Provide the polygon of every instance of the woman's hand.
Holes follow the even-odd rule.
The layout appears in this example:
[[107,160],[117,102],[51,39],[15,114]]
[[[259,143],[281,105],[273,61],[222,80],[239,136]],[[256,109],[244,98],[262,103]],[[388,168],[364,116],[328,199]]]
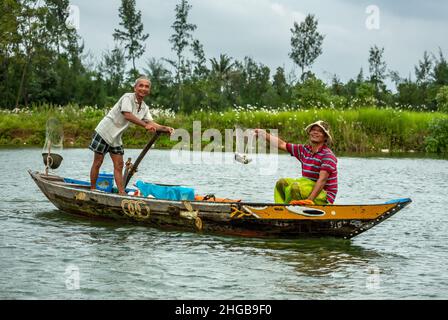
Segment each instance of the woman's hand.
[[311,205],[315,205],[314,201],[313,201],[309,199],[304,199],[306,200],[293,200],[289,203],[292,205],[298,205],[302,206]]

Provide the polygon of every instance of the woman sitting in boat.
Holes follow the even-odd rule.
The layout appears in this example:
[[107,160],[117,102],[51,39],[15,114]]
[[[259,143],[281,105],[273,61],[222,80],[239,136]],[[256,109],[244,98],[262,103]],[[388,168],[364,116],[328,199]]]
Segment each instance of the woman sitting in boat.
[[123,166],[124,168],[123,157],[124,151],[121,138],[123,133],[128,127],[130,122],[142,127],[151,132],[160,131],[171,133],[175,132],[173,128],[161,125],[154,122],[148,107],[143,100],[145,96],[150,95],[151,84],[150,80],[145,76],[141,76],[134,82],[134,92],[124,94],[115,105],[97,126],[89,147],[94,153],[94,158],[90,173],[91,189],[96,189],[96,183],[105,154],[109,151],[114,167],[114,176],[119,194],[125,194],[123,183]]
[[291,178],[283,178],[277,181],[274,192],[275,203],[288,203],[300,205],[311,205],[316,204],[320,205],[333,204],[338,190],[337,173],[337,159],[334,154],[328,146],[332,141],[329,126],[326,122],[319,120],[307,126],[305,129],[309,136],[310,143],[305,145],[288,143],[277,137],[269,134],[264,130],[260,129],[255,129],[255,134],[264,138],[279,149],[289,153],[300,161],[302,165],[302,178],[297,179]]

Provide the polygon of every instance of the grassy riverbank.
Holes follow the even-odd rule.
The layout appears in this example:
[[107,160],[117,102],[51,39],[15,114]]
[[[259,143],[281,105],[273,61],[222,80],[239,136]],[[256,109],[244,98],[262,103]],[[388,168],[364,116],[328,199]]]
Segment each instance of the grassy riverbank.
[[[192,133],[193,127],[193,121],[201,121],[201,131],[211,128],[217,129],[224,135],[224,129],[233,129],[237,126],[245,128],[270,128],[279,130],[279,135],[287,141],[296,142],[305,142],[307,138],[303,129],[308,124],[318,119],[323,119],[330,123],[334,140],[333,150],[341,152],[375,152],[388,148],[391,152],[410,151],[425,152],[426,139],[430,133],[430,124],[436,119],[448,119],[448,114],[439,113],[402,111],[395,109],[388,109],[364,108],[348,110],[320,109],[286,111],[251,110],[250,107],[244,110],[240,109],[224,112],[197,111],[188,115],[156,110],[153,113],[156,121],[176,128],[183,128]],[[0,111],[0,146],[43,146],[45,140],[46,122],[49,117],[56,117],[63,123],[64,131],[64,147],[87,147],[95,127],[108,110],[89,107],[66,106],[62,108],[47,105],[18,111]],[[140,147],[145,145],[149,137],[142,128],[132,126],[124,135],[124,147]],[[157,148],[168,148],[175,145],[178,141],[170,141],[168,137],[162,137],[157,144]],[[202,142],[207,145],[207,140]]]

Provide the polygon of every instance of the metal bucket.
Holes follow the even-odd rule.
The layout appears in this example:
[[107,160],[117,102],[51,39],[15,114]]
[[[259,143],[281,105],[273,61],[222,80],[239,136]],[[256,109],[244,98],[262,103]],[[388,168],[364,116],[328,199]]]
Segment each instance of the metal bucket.
[[63,159],[63,158],[61,155],[53,153],[52,152],[48,158],[48,153],[42,153],[43,161],[45,166],[47,166],[47,159],[49,159],[49,162],[48,167],[52,169],[57,169],[60,165]]

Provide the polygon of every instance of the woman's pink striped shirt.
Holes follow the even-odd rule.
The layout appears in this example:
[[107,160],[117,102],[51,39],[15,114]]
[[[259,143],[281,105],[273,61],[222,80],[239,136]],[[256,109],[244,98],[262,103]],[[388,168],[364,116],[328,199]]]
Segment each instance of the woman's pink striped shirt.
[[325,145],[320,148],[316,153],[312,153],[312,147],[309,145],[295,144],[287,143],[286,147],[290,154],[298,159],[302,164],[302,176],[316,182],[318,180],[320,171],[324,170],[328,172],[329,176],[324,189],[327,193],[327,199],[331,204],[335,200],[338,189],[337,166],[337,159],[332,151]]

